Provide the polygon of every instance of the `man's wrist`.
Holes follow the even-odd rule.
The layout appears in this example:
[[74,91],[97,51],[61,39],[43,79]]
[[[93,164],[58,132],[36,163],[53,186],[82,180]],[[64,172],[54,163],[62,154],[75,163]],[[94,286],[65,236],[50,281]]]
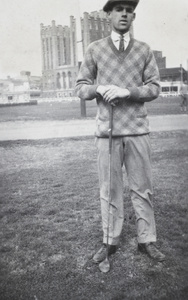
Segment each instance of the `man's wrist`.
[[96,90],[97,94],[101,95],[102,97],[104,93],[105,93],[106,89],[107,88],[103,87],[105,86],[99,85]]

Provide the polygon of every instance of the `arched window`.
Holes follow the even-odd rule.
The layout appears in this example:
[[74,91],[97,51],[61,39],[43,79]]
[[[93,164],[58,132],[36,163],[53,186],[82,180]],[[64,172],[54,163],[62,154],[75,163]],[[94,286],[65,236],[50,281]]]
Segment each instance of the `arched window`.
[[72,75],[70,71],[69,70],[68,74],[69,88],[72,88]]
[[62,73],[63,79],[63,86],[65,90],[67,88],[66,81],[66,73],[64,72]]
[[60,76],[59,72],[58,74],[57,72],[56,82],[57,88],[60,89],[61,89]]

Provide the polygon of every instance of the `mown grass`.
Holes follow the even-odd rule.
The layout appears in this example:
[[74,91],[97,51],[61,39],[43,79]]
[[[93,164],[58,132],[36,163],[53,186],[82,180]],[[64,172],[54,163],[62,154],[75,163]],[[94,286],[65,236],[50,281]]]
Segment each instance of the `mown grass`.
[[[42,102],[42,104],[38,99],[38,105],[24,106],[4,107],[0,107],[0,116],[1,122],[10,121],[45,120],[58,120],[77,119],[81,118],[80,111],[80,101],[64,102],[58,102],[54,100],[54,102],[46,103]],[[180,109],[180,105],[181,101],[180,97],[174,97],[164,98],[160,97],[154,101],[147,103],[146,104],[148,110],[148,114],[151,115],[177,114],[181,113]],[[86,114],[88,118],[95,118],[97,108],[95,99],[92,101],[86,101]]]
[[187,263],[188,241],[187,201],[188,197],[187,185],[188,171],[187,161],[188,131],[183,131],[152,133],[151,138],[153,153],[154,192],[155,196],[154,202],[158,236],[158,245],[168,258],[165,263],[155,263],[145,256],[138,253],[136,245],[135,219],[129,195],[126,178],[125,179],[125,221],[119,250],[111,259],[112,268],[109,274],[103,274],[99,271],[98,266],[92,263],[91,257],[101,244],[102,236],[98,182],[96,159],[96,151],[93,138],[71,139],[56,139],[32,141],[0,142],[0,155],[1,159],[0,182],[0,226],[1,230],[0,257],[1,261],[0,282],[0,300],[28,300],[32,299],[45,300],[86,300],[167,299],[182,300],[187,299],[188,289]]

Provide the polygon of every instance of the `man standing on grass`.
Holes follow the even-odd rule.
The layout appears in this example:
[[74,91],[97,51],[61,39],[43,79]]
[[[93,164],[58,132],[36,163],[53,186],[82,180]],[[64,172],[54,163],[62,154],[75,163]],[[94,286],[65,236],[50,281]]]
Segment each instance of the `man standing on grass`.
[[86,100],[91,100],[96,98],[98,106],[96,136],[96,143],[98,150],[98,164],[100,187],[100,195],[103,230],[103,245],[93,257],[94,262],[98,263],[104,260],[106,255],[108,208],[108,166],[109,106],[113,104],[112,161],[112,178],[111,185],[112,201],[110,206],[109,233],[108,241],[109,245],[108,250],[108,256],[116,252],[120,239],[124,219],[123,196],[123,183],[122,166],[124,165],[127,173],[132,202],[136,216],[138,250],[147,254],[152,258],[162,262],[166,257],[155,247],[156,237],[156,232],[154,214],[152,202],[152,181],[150,154],[149,129],[146,109],[143,103],[153,100],[158,97],[160,89],[159,82],[159,72],[152,52],[149,46],[144,43],[131,38],[129,31],[131,25],[135,18],[134,12],[139,0],[108,0],[103,9],[108,15],[111,21],[112,29],[111,36],[94,42],[89,45],[79,72],[76,86],[76,90],[79,97]]

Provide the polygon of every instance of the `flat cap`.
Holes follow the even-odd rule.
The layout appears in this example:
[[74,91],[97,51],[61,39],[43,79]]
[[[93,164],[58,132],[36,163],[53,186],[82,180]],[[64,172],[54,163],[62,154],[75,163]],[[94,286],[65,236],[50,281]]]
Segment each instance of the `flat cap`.
[[122,3],[134,5],[133,6],[135,9],[138,4],[139,0],[108,0],[106,4],[104,5],[103,9],[106,13],[107,12],[112,9],[113,6],[119,3]]

